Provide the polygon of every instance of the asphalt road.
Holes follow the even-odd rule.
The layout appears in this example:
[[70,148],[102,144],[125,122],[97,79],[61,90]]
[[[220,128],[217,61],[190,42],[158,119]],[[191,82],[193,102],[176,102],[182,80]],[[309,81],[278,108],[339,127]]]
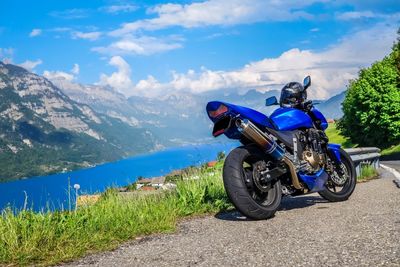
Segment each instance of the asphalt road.
[[325,201],[316,194],[285,200],[274,218],[264,221],[248,221],[235,212],[189,220],[182,222],[177,233],[168,235],[158,235],[127,243],[115,251],[92,255],[73,263],[72,266],[86,266],[90,265],[101,266],[400,266],[400,190],[392,183],[393,177],[388,171],[382,171],[382,178],[365,183],[358,184],[353,195],[347,202],[331,203]]
[[400,172],[400,161],[381,161],[381,164],[385,164],[384,165],[392,168],[398,170],[396,171]]

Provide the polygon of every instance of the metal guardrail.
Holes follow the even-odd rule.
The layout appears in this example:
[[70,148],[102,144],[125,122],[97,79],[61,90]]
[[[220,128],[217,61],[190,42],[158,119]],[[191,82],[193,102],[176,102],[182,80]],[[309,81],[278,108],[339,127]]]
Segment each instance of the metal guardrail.
[[364,165],[370,165],[374,167],[375,169],[379,168],[380,149],[375,147],[363,147],[361,148],[355,148],[345,149],[345,150],[350,156],[354,163],[356,169],[357,175],[358,176],[360,175],[361,171],[361,167]]

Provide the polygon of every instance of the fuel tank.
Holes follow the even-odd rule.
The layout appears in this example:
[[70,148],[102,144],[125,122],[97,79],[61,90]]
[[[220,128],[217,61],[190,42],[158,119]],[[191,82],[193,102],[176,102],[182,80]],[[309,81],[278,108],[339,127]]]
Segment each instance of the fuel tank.
[[282,107],[275,110],[270,116],[275,128],[280,131],[288,131],[295,130],[301,128],[309,128],[313,127],[312,118],[304,112],[298,109]]

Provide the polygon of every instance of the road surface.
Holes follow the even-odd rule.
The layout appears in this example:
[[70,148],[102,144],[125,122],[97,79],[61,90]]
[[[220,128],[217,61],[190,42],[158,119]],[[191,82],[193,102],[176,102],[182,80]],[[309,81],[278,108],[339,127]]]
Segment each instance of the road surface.
[[390,167],[397,170],[399,173],[400,171],[400,161],[381,161],[381,165],[382,164],[386,166]]
[[358,184],[353,195],[347,202],[331,203],[325,201],[316,194],[284,200],[281,210],[277,212],[274,218],[265,221],[249,221],[234,212],[184,221],[180,226],[177,233],[168,235],[158,235],[127,243],[114,251],[91,255],[70,264],[74,266],[400,266],[400,190],[393,184],[393,175],[386,171],[382,171],[382,178],[365,183]]

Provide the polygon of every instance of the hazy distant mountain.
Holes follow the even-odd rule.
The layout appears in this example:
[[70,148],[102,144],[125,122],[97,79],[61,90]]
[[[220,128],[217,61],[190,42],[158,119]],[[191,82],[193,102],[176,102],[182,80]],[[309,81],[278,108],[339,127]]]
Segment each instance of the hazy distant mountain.
[[343,116],[342,105],[343,102],[345,98],[346,92],[347,91],[344,91],[339,94],[334,96],[323,102],[319,105],[317,105],[317,108],[324,114],[326,118],[337,119],[341,118]]
[[[77,102],[89,105],[96,111],[120,119],[125,122],[146,128],[158,136],[161,143],[166,146],[172,146],[187,143],[202,143],[214,140],[211,135],[211,124],[204,109],[208,101],[219,100],[249,107],[269,115],[277,106],[265,107],[265,99],[271,96],[279,97],[280,92],[275,90],[262,93],[252,89],[244,94],[237,94],[234,90],[220,90],[207,92],[200,94],[193,94],[189,92],[183,91],[168,93],[161,97],[157,98],[150,98],[134,96],[127,99],[121,94],[108,87],[89,85],[80,85],[71,83],[64,80],[53,81],[68,95]],[[318,107],[325,114],[327,118],[336,118],[341,116],[341,108],[340,104],[343,99],[344,93],[341,94],[321,103]]]
[[49,81],[45,78],[29,72],[22,68],[14,65],[0,62],[0,166],[1,170],[0,179],[15,178],[61,171],[65,168],[70,169],[118,159],[133,154],[147,152],[156,148],[157,142],[151,132],[143,128],[134,127],[118,119],[96,112],[89,106],[72,100]]
[[96,111],[118,119],[133,126],[142,127],[148,129],[155,134],[160,142],[165,146],[174,146],[187,143],[200,143],[209,142],[214,140],[211,135],[211,123],[207,116],[205,109],[207,102],[214,100],[220,100],[248,106],[266,112],[272,109],[264,106],[264,99],[272,95],[279,95],[277,91],[262,93],[255,91],[250,91],[243,95],[226,91],[216,91],[199,94],[194,94],[186,92],[178,92],[170,93],[158,98],[148,98],[136,96],[128,98],[109,87],[93,85],[84,85],[72,83],[61,78],[53,81],[62,91],[75,101],[82,104],[88,105]]

